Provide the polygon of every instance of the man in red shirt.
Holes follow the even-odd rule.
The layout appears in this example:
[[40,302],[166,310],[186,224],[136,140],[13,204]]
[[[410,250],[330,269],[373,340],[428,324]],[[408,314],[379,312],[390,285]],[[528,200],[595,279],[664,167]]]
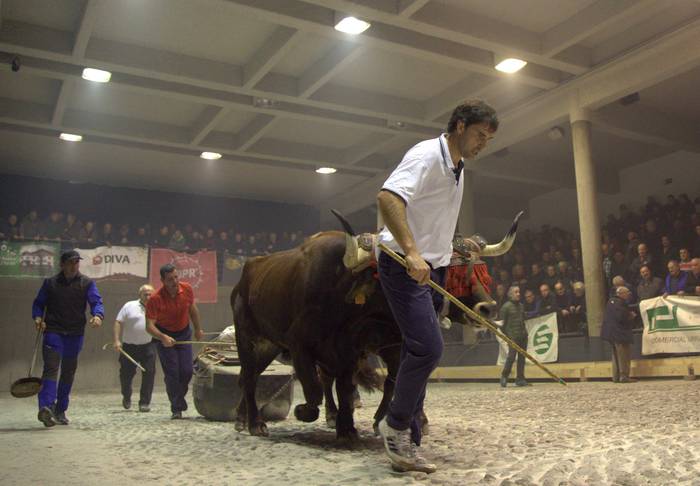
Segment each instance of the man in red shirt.
[[171,405],[172,419],[181,419],[183,411],[188,410],[185,398],[193,372],[193,364],[192,346],[188,344],[176,344],[177,341],[191,341],[190,318],[194,327],[196,340],[202,340],[203,332],[201,328],[199,311],[195,303],[192,287],[184,282],[180,283],[174,265],[166,264],[161,267],[160,274],[163,285],[148,301],[146,306],[147,332],[158,340],[157,350],[165,378],[166,389]]

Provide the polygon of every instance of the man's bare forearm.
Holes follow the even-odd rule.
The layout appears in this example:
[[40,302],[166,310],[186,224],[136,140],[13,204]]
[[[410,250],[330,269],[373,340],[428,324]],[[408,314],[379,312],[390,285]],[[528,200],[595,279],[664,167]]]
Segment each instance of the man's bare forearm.
[[403,251],[405,255],[414,254],[417,252],[415,240],[408,226],[405,203],[400,197],[386,190],[381,190],[377,197],[378,207],[385,224]]
[[201,325],[200,314],[198,308],[195,303],[190,306],[189,312],[192,323],[195,330],[195,331],[200,330],[201,330]]
[[155,320],[151,319],[147,319],[146,331],[155,338],[161,340],[165,335],[158,330],[155,325]]

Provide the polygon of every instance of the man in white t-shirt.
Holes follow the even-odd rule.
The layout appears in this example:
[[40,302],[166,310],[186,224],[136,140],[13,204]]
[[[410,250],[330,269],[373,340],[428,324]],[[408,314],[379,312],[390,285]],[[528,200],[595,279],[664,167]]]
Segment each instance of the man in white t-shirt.
[[[155,361],[156,355],[155,348],[152,343],[152,336],[146,332],[145,306],[154,291],[153,287],[147,284],[139,287],[139,299],[125,303],[119,312],[114,325],[114,348],[118,352],[122,349],[144,367],[146,371],[142,375],[139,403],[139,412],[149,412],[152,393],[154,383],[156,366]],[[137,367],[121,353],[119,354],[121,391],[123,397],[122,404],[125,409],[131,409],[132,383]]]
[[494,109],[482,101],[472,100],[456,107],[448,123],[447,132],[437,138],[420,142],[408,151],[401,162],[386,181],[378,195],[378,206],[386,226],[379,232],[378,241],[406,257],[407,270],[383,252],[378,257],[378,270],[382,287],[403,336],[400,367],[397,375],[394,395],[386,417],[378,425],[394,470],[435,472],[436,466],[427,462],[417,451],[421,438],[420,419],[428,378],[439,362],[444,347],[436,312],[442,304],[442,297],[426,285],[430,278],[440,285],[444,284],[446,270],[452,255],[452,243],[462,199],[464,159],[474,159],[498,129],[498,120]]

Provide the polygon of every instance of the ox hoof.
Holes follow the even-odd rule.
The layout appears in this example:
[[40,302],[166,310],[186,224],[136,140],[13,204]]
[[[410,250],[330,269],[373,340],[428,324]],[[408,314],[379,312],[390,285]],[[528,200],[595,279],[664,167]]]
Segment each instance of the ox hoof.
[[334,429],[336,428],[337,418],[337,413],[332,413],[326,412],[326,424],[328,428]]
[[245,430],[246,426],[245,422],[240,421],[236,421],[234,426],[236,431],[241,432],[244,430]]
[[373,423],[373,429],[375,437],[380,437],[379,426],[379,422],[377,421]]
[[266,437],[270,435],[269,434],[266,424],[262,422],[258,422],[249,428],[249,433],[253,436],[262,436]]
[[317,420],[319,416],[319,408],[311,406],[307,404],[300,404],[295,407],[294,412],[295,417],[299,420],[305,422],[313,422]]
[[352,445],[359,442],[359,435],[356,429],[354,427],[350,429],[345,431],[339,431],[337,434],[337,440],[342,444]]

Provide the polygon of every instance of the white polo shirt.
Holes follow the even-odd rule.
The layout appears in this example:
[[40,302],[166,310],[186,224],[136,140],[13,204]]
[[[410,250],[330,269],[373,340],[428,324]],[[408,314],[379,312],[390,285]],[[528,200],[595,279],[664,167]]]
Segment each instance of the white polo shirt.
[[[452,253],[452,242],[458,219],[462,198],[464,178],[460,176],[457,182],[445,134],[437,138],[420,142],[408,151],[401,162],[381,188],[390,191],[403,199],[405,203],[408,226],[416,242],[417,249],[424,260],[436,268],[449,265]],[[386,226],[379,233],[379,241],[398,253],[404,253]]]
[[145,308],[138,299],[124,304],[117,316],[116,320],[120,322],[123,330],[122,341],[124,343],[141,345],[149,343],[153,339],[151,335],[146,332],[146,327]]

